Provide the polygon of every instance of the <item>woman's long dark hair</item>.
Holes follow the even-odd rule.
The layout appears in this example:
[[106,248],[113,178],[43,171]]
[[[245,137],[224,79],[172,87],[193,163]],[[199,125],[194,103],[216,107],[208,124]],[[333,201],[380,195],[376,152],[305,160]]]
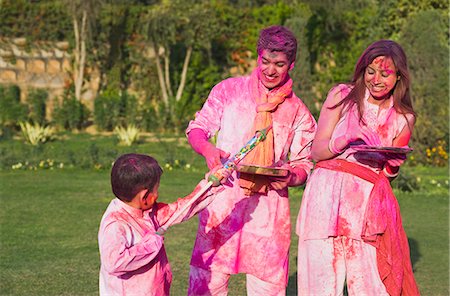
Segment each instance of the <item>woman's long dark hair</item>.
[[399,44],[391,40],[380,40],[371,44],[363,53],[360,57],[355,67],[353,78],[350,84],[352,88],[348,95],[338,103],[330,108],[333,109],[343,104],[345,108],[349,108],[355,104],[357,105],[360,120],[362,120],[363,110],[363,101],[366,88],[364,78],[366,68],[372,63],[374,59],[380,56],[391,58],[397,70],[397,75],[399,79],[392,91],[393,99],[393,106],[397,112],[405,115],[410,114],[416,115],[413,108],[410,93],[410,78],[406,55]]

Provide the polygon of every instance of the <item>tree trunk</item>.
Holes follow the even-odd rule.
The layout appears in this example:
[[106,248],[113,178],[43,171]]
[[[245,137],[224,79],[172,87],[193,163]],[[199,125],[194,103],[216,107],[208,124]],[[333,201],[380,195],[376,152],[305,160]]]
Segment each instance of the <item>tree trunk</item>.
[[157,73],[162,94],[162,98],[165,105],[167,111],[169,108],[169,99],[167,90],[164,78],[164,76],[160,61],[159,52],[155,43],[152,44],[155,54],[155,62],[157,70]]
[[178,102],[181,98],[185,86],[187,73],[188,68],[192,51],[193,50],[192,46],[188,46],[183,66],[181,78],[178,88],[176,96],[176,102]]
[[84,72],[86,57],[86,34],[87,16],[87,12],[84,10],[82,14],[81,28],[79,28],[78,20],[74,15],[73,20],[75,39],[75,48],[74,57],[75,61],[74,66],[74,73],[75,95],[76,99],[79,101],[81,100],[81,93],[83,84],[84,76]]
[[170,50],[168,46],[165,49],[164,59],[165,67],[165,73],[164,73],[166,85],[168,91],[168,95],[169,97],[173,97],[173,93],[172,88],[170,81]]

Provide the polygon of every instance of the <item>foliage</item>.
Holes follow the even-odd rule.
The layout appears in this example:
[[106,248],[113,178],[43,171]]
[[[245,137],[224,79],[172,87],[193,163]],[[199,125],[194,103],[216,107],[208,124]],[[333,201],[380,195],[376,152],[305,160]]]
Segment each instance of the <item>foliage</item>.
[[285,25],[294,33],[297,39],[298,46],[297,55],[294,68],[290,73],[293,80],[293,90],[309,108],[312,114],[317,118],[320,110],[319,98],[321,100],[321,94],[316,94],[312,89],[313,84],[312,75],[312,66],[310,62],[310,54],[308,49],[307,26],[308,22],[311,17],[312,13],[310,9],[307,5],[303,4],[297,6],[292,16],[287,20]]
[[144,46],[140,55],[154,63],[160,88],[160,96],[156,99],[163,102],[164,109],[160,110],[163,116],[164,124],[167,128],[172,129],[176,127],[176,110],[182,99],[185,90],[192,54],[200,50],[207,54],[206,65],[212,61],[210,52],[213,40],[220,31],[220,25],[218,15],[210,1],[183,1],[175,0],[173,1],[164,1],[160,4],[149,8],[144,18],[146,25],[142,33]]
[[68,169],[72,168],[95,169],[110,169],[112,163],[120,154],[133,152],[150,154],[158,160],[162,166],[168,164],[174,168],[180,168],[187,169],[191,171],[200,169],[205,170],[204,161],[187,145],[187,141],[185,137],[179,138],[172,135],[159,135],[140,133],[139,141],[130,146],[119,145],[116,136],[112,134],[102,136],[98,135],[94,137],[84,132],[74,133],[65,132],[56,134],[59,140],[48,142],[44,145],[32,146],[20,140],[0,141],[0,170],[15,169],[28,169],[32,170],[50,168],[63,168]]
[[50,126],[42,126],[37,122],[33,124],[26,122],[19,122],[23,136],[28,143],[34,146],[45,143],[49,141],[54,139],[54,129]]
[[121,114],[121,109],[123,109],[121,105],[120,95],[116,92],[110,91],[112,92],[106,92],[97,97],[94,103],[94,122],[99,130],[112,130],[115,126],[119,125],[119,117]]
[[121,126],[117,126],[114,130],[114,131],[118,138],[120,143],[126,146],[131,146],[139,140],[140,132],[139,127],[138,129],[135,125],[131,124],[126,127]]
[[4,37],[16,38],[17,37],[24,37],[30,40],[37,41],[47,40],[54,41],[63,41],[69,39],[71,36],[72,25],[67,13],[65,5],[62,1],[54,1],[50,0],[40,1],[16,0],[2,0],[0,3],[0,21],[1,35]]
[[123,126],[129,124],[138,124],[141,120],[139,113],[139,104],[136,97],[125,92],[121,92],[117,90],[107,90],[100,95],[94,102],[94,122],[100,130],[111,131],[117,126]]
[[[78,79],[77,90],[81,91],[80,84],[87,85],[95,76],[91,73],[99,73],[99,97],[94,102],[94,121],[100,130],[112,131],[115,126],[131,123],[146,131],[182,131],[203,103],[212,87],[222,79],[235,75],[247,74],[255,64],[257,35],[264,26],[278,24],[288,26],[297,36],[299,45],[296,66],[291,74],[294,80],[294,90],[307,105],[316,118],[328,91],[334,84],[351,79],[354,65],[362,52],[369,44],[378,39],[391,39],[397,41],[405,48],[409,61],[412,79],[412,96],[418,113],[412,144],[416,163],[428,163],[426,150],[437,146],[437,140],[448,140],[448,108],[442,108],[448,105],[449,76],[448,47],[448,1],[440,0],[373,0],[288,0],[229,1],[159,0],[102,1],[94,0],[60,1],[17,1],[5,0],[0,2],[0,24],[3,36],[10,38],[23,36],[30,40],[70,41],[72,55],[76,54],[76,40],[71,17],[79,17],[87,6],[95,4],[87,13],[91,16],[88,31],[93,38],[86,38],[87,54],[83,79]],[[2,122],[3,136],[17,129],[17,122],[8,121],[8,130]],[[73,129],[74,124],[65,123],[59,125]],[[5,113],[12,112],[9,106]],[[78,5],[78,9],[68,11]]]
[[438,140],[436,146],[429,148],[426,149],[427,163],[428,164],[434,166],[446,166],[448,165],[449,157],[448,153],[449,149],[448,144],[445,140]]
[[[417,111],[417,118],[413,138],[413,146],[421,155],[422,160],[429,155],[425,155],[426,149],[432,149],[437,145],[439,140],[447,140],[449,137],[449,110],[448,106],[449,76],[449,51],[448,40],[447,19],[441,16],[437,11],[431,10],[418,12],[405,23],[405,27],[402,31],[401,41],[409,58],[409,65],[412,76],[412,96],[415,110]],[[444,144],[444,148],[448,154],[448,147]]]
[[175,111],[175,125],[178,130],[184,130],[186,127],[189,121],[193,119],[196,111],[200,109],[205,101],[213,85],[217,84],[221,79],[219,66],[215,64],[215,60],[212,60],[208,63],[204,63],[204,58],[207,53],[199,50],[199,51],[193,53],[190,67],[187,74],[188,78],[191,82],[187,86],[182,98],[176,106]]
[[10,138],[18,127],[18,122],[23,121],[27,119],[28,110],[26,105],[20,102],[20,88],[14,84],[10,86],[0,86],[0,125],[1,127],[0,138]]
[[63,97],[61,103],[59,100],[55,100],[54,104],[53,119],[56,125],[64,129],[69,130],[80,130],[84,128],[87,124],[90,113],[89,109],[81,102],[76,99],[73,95],[67,94]]
[[154,100],[153,100],[149,102],[144,102],[140,107],[140,112],[139,112],[141,120],[139,124],[143,130],[151,132],[165,132],[165,122],[164,120],[165,116],[163,111],[164,109],[163,102]]
[[29,119],[34,123],[41,125],[45,124],[46,120],[46,102],[48,98],[48,92],[43,89],[32,89],[28,95],[27,102],[29,106]]
[[398,176],[393,180],[392,185],[393,189],[395,189],[406,192],[413,192],[419,190],[420,190],[420,180],[416,175],[412,174],[408,168],[404,167],[405,168],[402,168]]

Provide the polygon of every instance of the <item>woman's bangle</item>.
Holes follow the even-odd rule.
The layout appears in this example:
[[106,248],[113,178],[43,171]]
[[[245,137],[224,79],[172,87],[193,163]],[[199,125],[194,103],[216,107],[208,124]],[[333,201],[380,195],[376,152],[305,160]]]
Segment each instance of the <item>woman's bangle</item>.
[[332,138],[329,140],[328,147],[328,148],[331,153],[336,155],[339,154],[343,153],[345,150],[345,148],[341,150],[336,149],[335,144],[335,142],[336,138]]
[[386,163],[383,167],[383,173],[384,173],[386,177],[393,178],[397,176],[398,176],[399,172],[398,170],[396,173],[389,173],[386,168]]

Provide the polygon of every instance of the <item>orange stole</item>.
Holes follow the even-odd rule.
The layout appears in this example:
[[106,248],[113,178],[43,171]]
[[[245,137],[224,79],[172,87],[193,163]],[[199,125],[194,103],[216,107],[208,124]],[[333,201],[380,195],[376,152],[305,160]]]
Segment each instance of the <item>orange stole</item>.
[[[253,134],[257,131],[265,128],[272,124],[272,113],[278,106],[284,102],[285,98],[290,96],[292,92],[292,79],[290,79],[280,87],[276,88],[265,94],[264,89],[259,80],[257,68],[252,72],[250,80],[251,92],[257,104],[256,110],[257,112],[253,127]],[[273,128],[268,133],[265,140],[255,147],[245,158],[242,163],[250,165],[270,166],[274,166],[274,143]],[[255,193],[266,194],[268,190],[268,177],[254,174],[240,173],[239,184],[244,190],[244,195],[251,195]]]

